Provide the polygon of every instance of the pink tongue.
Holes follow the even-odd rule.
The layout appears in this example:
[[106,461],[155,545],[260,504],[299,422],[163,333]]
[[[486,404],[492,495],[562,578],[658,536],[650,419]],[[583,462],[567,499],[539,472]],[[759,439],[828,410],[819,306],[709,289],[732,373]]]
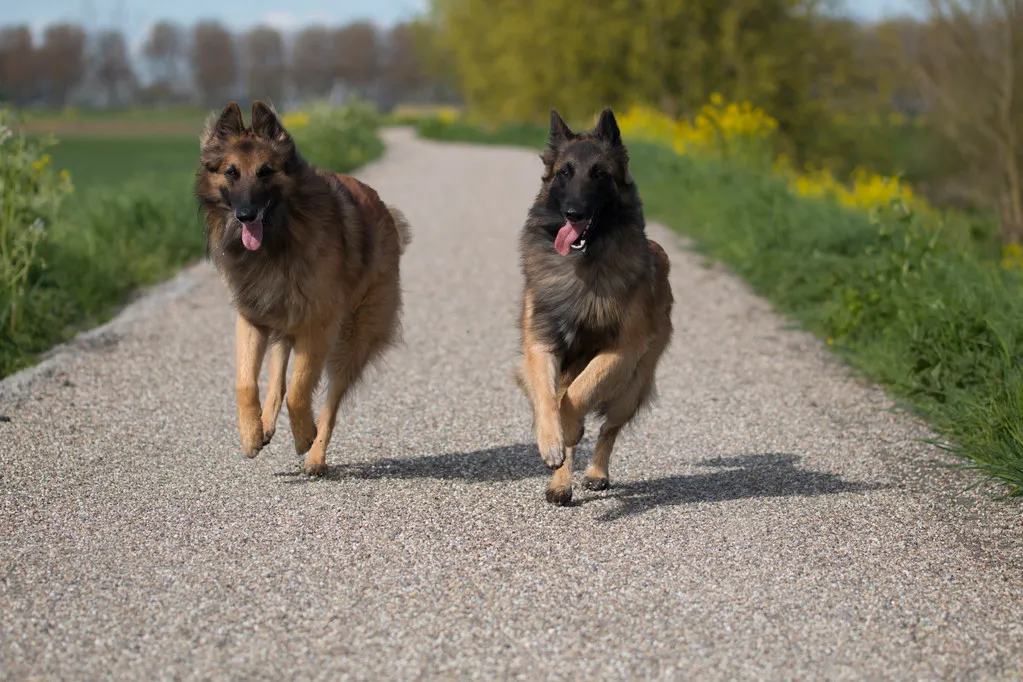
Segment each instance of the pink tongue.
[[567,220],[566,222],[560,229],[555,240],[555,248],[560,255],[565,256],[569,253],[571,245],[578,239],[588,223],[587,221],[581,221],[574,224]]
[[263,224],[261,218],[249,223],[242,223],[242,241],[245,248],[251,251],[257,250],[261,245],[263,234]]

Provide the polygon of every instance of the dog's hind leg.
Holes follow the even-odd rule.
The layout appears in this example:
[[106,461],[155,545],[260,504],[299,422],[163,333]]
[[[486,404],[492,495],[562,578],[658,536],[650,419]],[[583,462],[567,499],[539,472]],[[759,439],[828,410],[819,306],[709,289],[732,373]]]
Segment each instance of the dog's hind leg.
[[268,336],[266,330],[256,327],[239,313],[236,320],[236,396],[238,412],[238,423],[243,452],[249,458],[255,457],[262,448],[264,443],[259,396],[258,378],[267,346]]
[[611,398],[603,407],[605,419],[596,443],[593,458],[584,478],[583,486],[591,490],[602,490],[610,487],[609,466],[610,458],[618,435],[622,427],[632,420],[637,411],[646,404],[654,390],[654,378],[657,365],[666,345],[668,337],[663,333],[656,337],[650,347],[637,365],[631,378],[618,394]]
[[308,452],[316,437],[316,425],[313,418],[312,402],[314,392],[321,378],[331,339],[320,330],[315,333],[304,333],[296,336],[294,349],[295,353],[294,369],[291,384],[288,388],[286,400],[296,451],[300,455]]
[[275,434],[277,421],[285,398],[287,369],[288,362],[292,347],[291,341],[283,338],[271,342],[269,353],[269,385],[262,411],[263,445],[267,445]]
[[546,491],[546,500],[550,503],[560,505],[566,505],[572,500],[572,482],[571,478],[572,472],[574,447],[565,447],[564,463],[556,470],[550,482]]
[[327,371],[329,378],[327,397],[318,418],[315,439],[305,461],[304,470],[311,475],[320,475],[326,472],[326,452],[334,430],[339,410],[350,390],[360,382],[366,368],[392,344],[397,334],[400,309],[400,287],[396,279],[372,289],[360,303],[355,314],[343,322],[339,331],[339,338],[327,363]]
[[306,457],[303,468],[307,474],[315,476],[322,475],[326,470],[326,451],[334,429],[338,411],[351,383],[338,373],[332,373],[329,379],[327,397],[319,416],[316,428],[316,438]]
[[623,393],[611,401],[604,409],[606,416],[595,445],[593,458],[584,477],[583,486],[591,490],[603,490],[610,487],[609,474],[609,462],[618,435],[622,427],[630,421],[638,409],[645,401],[652,387],[651,376],[642,377],[638,371],[633,380]]
[[609,460],[618,434],[622,426],[611,426],[608,421],[602,427],[595,446],[594,456],[583,480],[584,487],[591,490],[603,490],[610,487],[609,476]]

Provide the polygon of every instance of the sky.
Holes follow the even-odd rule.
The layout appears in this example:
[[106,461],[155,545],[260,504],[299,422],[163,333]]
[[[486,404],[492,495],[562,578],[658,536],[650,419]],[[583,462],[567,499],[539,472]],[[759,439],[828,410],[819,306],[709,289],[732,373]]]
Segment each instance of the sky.
[[[364,19],[385,26],[422,14],[428,5],[427,0],[272,0],[0,0],[0,24],[29,24],[38,35],[45,25],[63,20],[79,23],[91,30],[118,27],[130,37],[130,42],[137,43],[143,40],[149,26],[157,20],[168,19],[188,26],[201,19],[217,19],[233,30],[242,31],[261,23],[288,30],[316,23],[339,25],[358,19]],[[911,11],[920,5],[920,0],[846,0],[847,12],[865,20]]]

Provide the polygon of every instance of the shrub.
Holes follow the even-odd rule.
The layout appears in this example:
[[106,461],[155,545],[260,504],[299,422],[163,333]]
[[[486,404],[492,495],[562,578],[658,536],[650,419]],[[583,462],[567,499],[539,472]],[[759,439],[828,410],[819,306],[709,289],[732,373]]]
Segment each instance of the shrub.
[[384,152],[384,145],[378,134],[380,118],[375,108],[360,100],[354,100],[341,107],[325,102],[316,102],[301,111],[291,112],[283,117],[282,122],[294,138],[302,155],[315,165],[339,173],[347,173],[379,157]]
[[13,132],[14,113],[3,108],[0,112],[0,315],[1,343],[13,345],[19,343],[24,332],[26,302],[34,276],[45,266],[39,252],[58,214],[61,202],[72,190],[67,172],[54,172],[49,154],[44,151],[56,142],[52,139],[36,141]]

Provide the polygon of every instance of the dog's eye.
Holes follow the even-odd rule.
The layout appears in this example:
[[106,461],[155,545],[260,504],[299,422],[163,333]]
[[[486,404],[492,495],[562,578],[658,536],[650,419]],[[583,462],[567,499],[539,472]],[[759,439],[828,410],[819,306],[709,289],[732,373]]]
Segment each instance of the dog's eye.
[[598,167],[593,169],[591,174],[592,174],[593,179],[601,179],[605,177],[608,173],[603,169]]
[[564,165],[559,169],[558,174],[561,178],[566,178],[570,177],[572,173],[572,168],[568,165]]
[[269,165],[263,165],[259,167],[256,173],[257,177],[264,179],[269,177],[275,172]]
[[228,177],[232,179],[236,179],[239,177],[239,173],[236,167],[233,165],[226,169],[224,173]]

